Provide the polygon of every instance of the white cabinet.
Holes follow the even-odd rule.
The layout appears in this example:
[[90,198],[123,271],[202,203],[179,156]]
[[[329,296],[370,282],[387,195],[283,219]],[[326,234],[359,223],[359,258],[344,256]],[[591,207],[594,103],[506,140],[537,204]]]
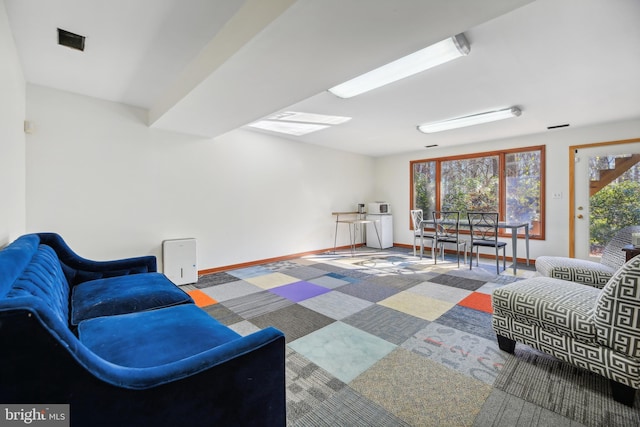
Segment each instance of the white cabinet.
[[[366,235],[366,246],[373,248],[388,248],[393,246],[393,218],[391,214],[368,214],[366,219],[376,222],[367,224]],[[378,233],[376,235],[376,228]]]
[[174,284],[179,285],[196,283],[198,279],[197,262],[196,239],[190,238],[184,239],[163,240],[163,272]]

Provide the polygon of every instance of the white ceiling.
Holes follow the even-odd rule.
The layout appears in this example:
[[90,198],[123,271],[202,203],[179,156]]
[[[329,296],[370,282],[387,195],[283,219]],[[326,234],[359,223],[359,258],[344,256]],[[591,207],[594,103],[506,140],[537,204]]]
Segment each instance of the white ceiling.
[[[350,122],[291,140],[375,156],[420,150],[426,145],[449,146],[551,131],[546,127],[568,123],[574,127],[640,117],[640,0],[377,0],[4,0],[27,82],[145,108],[149,111],[149,126],[210,137],[215,137],[279,111],[297,111],[353,117]],[[463,31],[471,45],[470,55],[352,99],[340,99],[328,93],[326,89],[376,67]],[[417,124],[498,109],[519,106],[523,114],[518,118],[429,135],[416,131]],[[87,37],[84,53],[56,45],[58,27]]]

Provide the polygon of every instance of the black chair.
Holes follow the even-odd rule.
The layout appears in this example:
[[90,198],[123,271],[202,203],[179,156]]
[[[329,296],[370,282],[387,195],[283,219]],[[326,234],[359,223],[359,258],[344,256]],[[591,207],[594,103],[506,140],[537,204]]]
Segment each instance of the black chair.
[[433,257],[434,251],[435,233],[429,233],[424,231],[423,218],[423,211],[420,209],[410,211],[413,224],[414,236],[414,241],[413,245],[414,257],[416,254],[416,244],[419,237],[420,239],[420,258],[423,258],[424,240],[425,239],[431,240],[431,252]]
[[498,240],[498,213],[494,212],[468,212],[467,215],[469,223],[471,239],[471,256],[470,269],[472,268],[473,254],[474,247],[476,248],[477,260],[477,267],[479,264],[479,247],[490,247],[495,249],[496,265],[497,274],[499,274],[499,249],[502,248],[503,254],[503,270],[506,270],[506,243]]
[[[466,240],[460,240],[459,231],[459,221],[460,213],[457,211],[433,211],[433,218],[435,230],[435,238],[434,245],[437,251],[439,244],[442,255],[442,259],[444,260],[444,244],[452,244],[456,246],[456,250],[458,266],[460,266],[460,246],[463,246],[465,265],[467,261]],[[437,254],[434,254],[434,263],[437,263]]]

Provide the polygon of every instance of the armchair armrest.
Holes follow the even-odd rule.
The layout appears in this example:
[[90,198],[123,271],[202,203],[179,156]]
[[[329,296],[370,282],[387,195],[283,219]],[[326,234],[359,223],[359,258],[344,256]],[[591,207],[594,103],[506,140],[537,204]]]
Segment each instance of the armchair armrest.
[[602,289],[617,270],[601,263],[585,260],[565,257],[545,256],[541,256],[536,259],[536,270],[543,276],[579,283]]
[[157,272],[157,261],[155,256],[145,256],[107,261],[95,261],[84,258],[75,253],[66,243],[61,236],[55,233],[37,233],[40,239],[40,243],[50,246],[56,253],[69,284],[72,286],[86,281],[109,277],[151,272]]
[[614,274],[609,272],[575,267],[554,267],[551,271],[550,277],[578,283],[591,286],[598,288],[603,288]]

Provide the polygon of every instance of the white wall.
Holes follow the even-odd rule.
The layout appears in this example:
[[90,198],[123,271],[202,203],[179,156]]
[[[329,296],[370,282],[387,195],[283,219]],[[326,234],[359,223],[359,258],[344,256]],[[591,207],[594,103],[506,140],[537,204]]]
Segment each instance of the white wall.
[[[28,231],[57,231],[83,256],[99,259],[151,254],[161,257],[161,241],[172,238],[193,237],[198,238],[198,266],[201,270],[333,247],[334,225],[332,211],[353,210],[358,202],[385,200],[391,203],[394,215],[394,243],[412,245],[412,236],[409,226],[409,162],[413,160],[525,146],[546,145],[546,240],[531,240],[532,259],[542,255],[567,255],[569,246],[568,146],[640,137],[640,120],[580,128],[567,128],[525,137],[447,148],[441,148],[375,159],[322,148],[253,132],[238,130],[212,140],[152,129],[145,126],[145,111],[136,108],[36,86],[27,85],[27,118],[35,124],[35,132],[27,137],[27,204],[26,227]],[[22,185],[21,144],[8,143],[2,139],[2,159],[8,166],[0,171],[11,184],[0,187],[4,198],[15,200],[18,207],[4,211],[2,224],[9,224],[10,231],[0,231],[0,238],[6,242],[23,228],[21,200],[24,196]],[[19,126],[2,124],[1,133],[10,128],[15,142],[23,138],[19,108],[12,107],[9,115],[18,116]],[[340,230],[338,244],[345,245],[349,242],[346,230]],[[561,200],[551,198],[552,192],[563,192]],[[519,257],[524,256],[524,242],[519,241]]]
[[[635,138],[640,137],[640,120],[623,122],[579,128],[566,128],[530,136],[446,148],[428,149],[418,152],[380,158],[376,162],[376,196],[391,202],[394,213],[394,239],[395,243],[413,244],[413,234],[409,227],[409,205],[410,201],[409,186],[410,174],[409,161],[416,160],[528,146],[546,145],[546,240],[530,240],[531,259],[544,255],[568,256],[569,246],[569,176],[568,172],[569,146]],[[524,241],[519,239],[518,258],[524,257]],[[563,198],[558,200],[551,197],[553,192],[562,192]],[[507,252],[511,250],[509,245]]]
[[25,117],[25,82],[6,13],[5,5],[3,0],[0,4],[0,155],[0,225],[0,247],[9,243],[25,231],[25,138],[23,125]]
[[[161,262],[161,242],[166,239],[192,237],[198,238],[198,269],[202,270],[333,247],[334,225],[332,211],[355,210],[357,203],[372,198],[374,185],[374,162],[372,158],[317,147],[248,131],[238,130],[212,140],[147,128],[144,110],[37,86],[27,85],[27,117],[35,124],[35,132],[27,137],[27,228],[30,232],[53,231],[60,233],[75,251],[86,257],[100,259],[152,254]],[[348,233],[344,230],[340,233],[338,245],[348,245]]]

